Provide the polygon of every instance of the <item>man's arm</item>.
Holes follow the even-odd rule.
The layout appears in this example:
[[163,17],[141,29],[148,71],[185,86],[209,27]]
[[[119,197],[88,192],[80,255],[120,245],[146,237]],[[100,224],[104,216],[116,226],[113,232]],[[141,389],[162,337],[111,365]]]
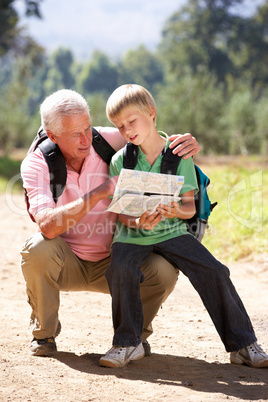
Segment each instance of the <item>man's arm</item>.
[[187,159],[195,155],[200,151],[200,147],[195,137],[194,137],[189,133],[187,133],[183,135],[181,134],[175,134],[171,136],[170,136],[169,140],[173,142],[168,146],[173,149],[173,153],[177,154],[179,156],[183,156],[183,159]]
[[35,215],[35,220],[44,236],[50,239],[52,239],[65,232],[78,222],[100,201],[113,195],[118,177],[113,177],[95,189],[74,201],[59,207],[42,210]]
[[[173,152],[179,156],[183,156],[183,159],[187,159],[192,156],[196,155],[200,151],[200,147],[195,137],[193,137],[189,132],[184,134],[175,134],[169,137],[172,142],[169,147],[173,149]],[[104,127],[96,127],[101,134],[109,143],[113,148],[117,151],[123,147],[127,143],[116,128]]]

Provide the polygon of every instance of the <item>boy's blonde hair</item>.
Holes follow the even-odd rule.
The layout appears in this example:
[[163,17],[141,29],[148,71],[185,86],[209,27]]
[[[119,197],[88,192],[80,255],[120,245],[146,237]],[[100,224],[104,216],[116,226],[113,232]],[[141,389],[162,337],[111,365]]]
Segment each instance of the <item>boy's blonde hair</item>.
[[141,86],[136,84],[126,84],[117,88],[110,96],[107,102],[106,107],[106,112],[108,119],[112,122],[114,118],[118,117],[124,109],[134,107],[142,113],[151,113],[152,107],[154,108],[155,112],[155,120],[156,118],[156,105],[154,99],[147,89]]

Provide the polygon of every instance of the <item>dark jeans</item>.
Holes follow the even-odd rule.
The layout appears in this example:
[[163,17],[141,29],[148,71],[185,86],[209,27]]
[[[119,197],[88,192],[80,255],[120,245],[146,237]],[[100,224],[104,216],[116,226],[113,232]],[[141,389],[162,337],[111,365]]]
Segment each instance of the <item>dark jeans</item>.
[[153,251],[162,255],[176,268],[180,269],[188,278],[199,294],[225,347],[227,352],[236,351],[255,342],[256,338],[250,319],[236,290],[229,277],[230,273],[228,268],[215,259],[207,249],[191,235],[183,235],[173,239],[149,246],[121,243],[114,243],[112,250],[111,262],[105,274],[112,297],[112,311],[114,330],[113,346],[134,346],[140,343],[143,326],[143,311],[139,287],[144,278],[139,268],[148,255]]

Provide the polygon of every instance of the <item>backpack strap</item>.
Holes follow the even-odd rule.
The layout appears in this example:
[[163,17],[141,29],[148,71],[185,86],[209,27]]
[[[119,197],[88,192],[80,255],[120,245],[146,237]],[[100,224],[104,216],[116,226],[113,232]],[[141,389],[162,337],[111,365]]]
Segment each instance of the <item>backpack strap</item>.
[[138,159],[138,146],[129,142],[125,145],[123,152],[123,167],[126,169],[133,169],[136,167]]
[[172,149],[168,147],[164,153],[161,163],[161,168],[160,172],[165,174],[169,174],[176,175],[177,173],[178,166],[180,162],[181,158],[175,154],[173,154]]
[[[176,175],[178,166],[181,159],[181,157],[179,157],[175,154],[172,153],[172,149],[168,148],[167,149],[164,154],[161,163],[161,167],[160,172],[165,174],[169,174]],[[126,169],[133,169],[136,167],[138,158],[138,146],[129,142],[125,145],[123,153],[123,167]]]
[[66,184],[67,177],[67,173],[66,164],[64,158],[60,149],[57,144],[53,143],[48,137],[38,145],[44,156],[48,166],[50,175],[50,187],[53,197],[55,203],[57,203],[58,198],[63,192],[64,188]]
[[92,129],[92,145],[100,157],[109,165],[112,157],[116,152],[112,147],[101,135],[93,126]]

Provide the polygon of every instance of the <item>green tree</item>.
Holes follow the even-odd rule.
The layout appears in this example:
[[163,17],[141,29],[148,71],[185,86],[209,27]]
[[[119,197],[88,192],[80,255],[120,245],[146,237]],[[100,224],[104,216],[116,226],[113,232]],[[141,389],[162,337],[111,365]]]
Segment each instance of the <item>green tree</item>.
[[226,112],[224,116],[226,127],[230,135],[230,140],[228,153],[233,154],[239,154],[258,153],[260,149],[260,137],[256,133],[256,102],[249,85],[242,83],[239,88],[237,85],[235,92],[234,90],[226,106]]
[[225,125],[223,117],[225,114],[225,105],[222,100],[224,91],[222,86],[216,84],[216,77],[209,74],[200,73],[193,76],[189,71],[183,75],[180,79],[170,77],[168,81],[164,86],[159,88],[156,97],[158,108],[157,127],[167,132],[168,134],[190,132],[197,137],[204,153],[214,152],[215,153],[226,153],[229,149],[229,133],[225,129]]
[[50,64],[59,72],[61,76],[62,84],[65,88],[72,88],[74,84],[74,77],[71,70],[72,70],[72,66],[74,62],[73,54],[72,54],[71,50],[62,48],[59,48],[51,55],[50,60]]
[[268,107],[268,94],[266,89],[266,93],[264,93],[262,98],[260,99],[256,105],[255,120],[256,118],[256,128],[255,126],[253,133],[252,131],[253,140],[253,142],[256,137],[260,140],[261,145],[260,147],[260,151],[263,155],[267,156],[268,152],[268,127],[267,123]]
[[123,57],[120,67],[119,72],[119,84],[132,83],[137,83],[144,86],[149,90],[152,91],[155,84],[162,83],[164,78],[164,71],[163,64],[161,60],[158,55],[150,52],[142,45],[137,48],[138,49],[128,51]]
[[99,51],[95,51],[92,56],[90,62],[86,63],[83,68],[78,79],[78,86],[81,92],[86,94],[90,94],[98,92],[102,92],[111,93],[115,89],[117,85],[118,77],[117,66],[103,53]]
[[[11,50],[12,50],[16,53],[25,53],[25,50],[33,40],[28,36],[24,33],[24,29],[18,27],[19,17],[17,12],[14,6],[15,0],[5,0],[0,2],[0,56],[2,56]],[[41,17],[40,10],[40,0],[25,0],[25,12],[27,16]]]
[[246,18],[234,12],[234,6],[243,5],[244,0],[189,0],[186,6],[172,16],[167,22],[163,31],[163,37],[160,47],[160,51],[166,61],[168,71],[180,76],[185,66],[189,67],[194,74],[201,70],[215,73],[218,81],[225,81],[228,75],[239,77],[243,74],[251,76],[253,83],[257,77],[256,72],[257,63],[261,63],[266,74],[267,56],[267,23],[268,17],[267,0],[254,17]]

